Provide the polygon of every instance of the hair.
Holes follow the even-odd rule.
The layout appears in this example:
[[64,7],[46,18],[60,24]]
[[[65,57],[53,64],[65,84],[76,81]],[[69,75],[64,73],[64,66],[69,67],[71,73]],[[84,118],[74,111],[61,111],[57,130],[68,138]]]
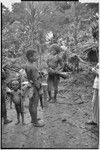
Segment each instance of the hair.
[[13,85],[15,86],[19,86],[17,88],[17,90],[21,88],[20,85],[19,81],[18,80],[14,80],[13,82],[12,80],[11,86],[13,87],[11,87],[14,91]]
[[31,50],[27,50],[26,55],[27,59],[30,60],[30,56],[33,56],[35,52],[36,51]]
[[19,82],[16,80],[15,80],[11,82],[13,83],[11,84],[15,85],[19,85]]
[[50,47],[50,52],[54,51],[57,55],[58,54],[62,51],[62,48],[57,44],[52,44]]

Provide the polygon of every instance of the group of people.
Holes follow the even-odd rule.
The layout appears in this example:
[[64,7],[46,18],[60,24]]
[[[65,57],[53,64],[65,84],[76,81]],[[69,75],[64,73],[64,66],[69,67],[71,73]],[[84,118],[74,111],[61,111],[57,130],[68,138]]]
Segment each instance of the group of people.
[[[31,94],[29,97],[29,111],[31,118],[31,124],[32,122],[35,127],[42,127],[45,125],[42,121],[42,124],[37,117],[37,109],[39,101],[40,100],[42,104],[42,94],[43,96],[42,83],[40,77],[39,71],[38,71],[36,63],[37,61],[37,52],[34,50],[29,49],[26,53],[27,62],[23,67],[26,73],[28,82],[30,86],[27,87],[27,89],[31,89]],[[61,73],[64,71],[64,66],[66,61],[61,54],[61,49],[57,44],[53,44],[50,48],[50,54],[48,59],[47,60],[47,70],[48,74],[47,81],[48,101],[53,103],[57,102],[58,86],[60,80],[60,76],[61,77],[65,79],[66,77],[67,76]],[[22,118],[22,124],[25,125],[24,116],[23,97],[22,93],[21,92],[21,87],[18,81],[13,81],[12,84],[12,89],[10,92],[10,93],[12,96],[12,100],[15,105],[15,107],[17,114],[17,123],[15,124],[19,124],[20,122],[20,114]],[[98,124],[98,111],[99,113],[98,104],[98,77],[99,79],[98,66],[100,65],[97,65],[95,69],[94,67],[92,70],[95,74],[96,72],[96,77],[94,85],[94,89],[93,102],[93,114],[92,121],[88,122],[90,124]],[[4,124],[10,123],[11,121],[7,119],[6,102],[5,93],[6,85],[5,80],[6,76],[3,69],[2,70],[2,116],[4,119]],[[52,89],[54,89],[54,94],[52,98],[52,95]]]

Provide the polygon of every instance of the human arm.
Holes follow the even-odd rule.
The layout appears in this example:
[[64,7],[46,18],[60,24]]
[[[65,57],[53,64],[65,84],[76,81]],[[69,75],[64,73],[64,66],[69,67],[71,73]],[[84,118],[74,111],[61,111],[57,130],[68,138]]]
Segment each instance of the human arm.
[[47,63],[47,72],[50,73],[55,73],[55,69],[52,68],[49,61],[50,61],[48,58]]
[[57,72],[59,73],[63,71],[64,63],[61,57],[58,56],[58,67],[56,69]]
[[77,55],[78,58],[80,62],[85,63],[83,64],[87,64],[87,62],[82,59],[82,58]]
[[31,70],[31,78],[30,83],[34,84],[34,85],[38,91],[41,87],[41,83],[39,73],[37,69],[35,68],[37,67],[33,67]]
[[48,68],[47,69],[48,73],[54,73],[58,74],[60,70],[60,73],[63,69],[63,63],[62,58],[57,55],[52,57],[50,57],[52,58],[47,60],[47,64]]
[[54,68],[53,70],[52,68],[48,66],[47,68],[47,72],[50,73],[55,73],[56,72]]
[[92,68],[92,72],[96,74],[98,77],[99,75],[99,68],[98,70],[95,66],[95,68]]
[[8,96],[12,96],[13,98],[13,90],[12,90],[7,87],[6,90],[6,92]]

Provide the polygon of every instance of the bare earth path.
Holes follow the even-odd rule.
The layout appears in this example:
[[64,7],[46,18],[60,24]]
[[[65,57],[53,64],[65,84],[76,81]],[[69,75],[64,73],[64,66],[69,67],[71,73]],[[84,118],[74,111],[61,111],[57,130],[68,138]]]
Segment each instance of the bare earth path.
[[[9,105],[8,108],[8,114],[9,118],[13,119],[13,123],[6,125],[7,126],[2,125],[2,148],[98,148],[98,128],[87,125],[85,123],[91,116],[91,106],[92,92],[92,88],[93,80],[91,81],[92,74],[90,74],[90,75],[85,72],[80,72],[79,74],[75,74],[70,77],[69,79],[63,80],[61,82],[59,86],[59,90],[58,101],[56,104],[48,103],[48,106],[44,108],[43,113],[39,108],[39,115],[43,120],[43,117],[46,124],[44,127],[40,128],[33,127],[31,123],[30,122],[30,117],[27,106],[26,108],[25,106],[25,119],[26,125],[24,126],[20,125],[22,124],[16,125],[15,126],[16,118],[16,113],[13,106],[13,109],[9,109]],[[24,105],[28,105],[26,101]]]

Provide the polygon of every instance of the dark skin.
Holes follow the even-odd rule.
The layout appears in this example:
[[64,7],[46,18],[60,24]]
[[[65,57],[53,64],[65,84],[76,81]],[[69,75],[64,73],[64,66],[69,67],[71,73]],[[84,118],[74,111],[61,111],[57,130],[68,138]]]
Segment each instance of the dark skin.
[[33,89],[33,94],[32,96],[29,100],[29,110],[31,118],[31,122],[35,124],[38,124],[37,114],[37,110],[39,99],[41,99],[39,92],[41,88],[41,86],[39,78],[39,73],[36,66],[36,63],[35,63],[37,59],[37,56],[35,52],[33,56],[32,54],[28,59],[28,61],[25,67],[25,69],[27,76],[28,80],[31,84],[34,90]]
[[[12,99],[15,105],[15,107],[17,114],[17,121],[16,125],[20,123],[20,114],[22,118],[22,124],[25,125],[24,118],[24,114],[23,110],[22,106],[23,108],[21,101],[21,91],[19,89],[19,85],[12,85],[14,90],[13,92],[12,90],[13,99]],[[15,96],[15,93],[19,93],[17,95],[18,99],[20,99],[20,100],[17,104],[14,100]]]
[[51,102],[56,102],[57,101],[58,87],[58,86],[60,79],[59,73],[63,70],[62,65],[63,67],[63,63],[61,58],[59,58],[58,54],[54,51],[52,51],[51,54],[52,57],[51,58],[47,60],[48,70],[48,77],[47,81],[48,85],[48,89],[49,101],[52,99],[51,91],[52,85],[54,88],[54,94],[53,101]]
[[6,82],[5,84],[6,74],[5,72],[2,68],[2,76],[1,77],[2,81],[1,79],[2,83],[2,90],[1,88],[2,92],[1,97],[2,102],[1,100],[2,108],[2,113],[1,114],[4,119],[4,124],[7,124],[12,122],[12,120],[8,120],[7,118],[7,114],[6,103],[6,96],[5,98],[6,92],[5,94],[6,88]]
[[40,123],[38,122],[37,115],[37,111],[38,103],[40,98],[41,84],[40,80],[39,79],[39,74],[36,63],[37,59],[37,53],[32,50],[28,50],[26,53],[27,63],[23,66],[21,67],[25,70],[27,77],[29,84],[30,82],[30,87],[27,88],[31,88],[31,96],[29,98],[29,111],[31,119],[31,123],[34,123],[32,124],[36,127],[42,127],[46,124]]

